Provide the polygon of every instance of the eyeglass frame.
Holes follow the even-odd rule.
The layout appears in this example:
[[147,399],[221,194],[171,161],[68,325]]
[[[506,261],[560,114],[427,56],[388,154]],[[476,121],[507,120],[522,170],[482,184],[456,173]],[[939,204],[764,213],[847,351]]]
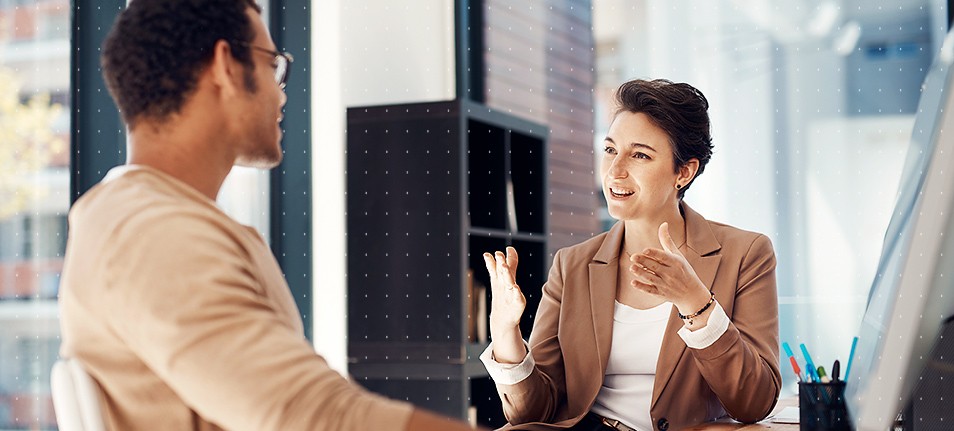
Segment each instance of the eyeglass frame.
[[[269,54],[274,55],[275,81],[282,90],[286,87],[288,78],[294,58],[291,54],[286,52],[273,50],[253,45],[247,42],[239,41],[235,43],[243,46]],[[278,71],[282,71],[280,77]],[[282,69],[282,64],[285,67]]]

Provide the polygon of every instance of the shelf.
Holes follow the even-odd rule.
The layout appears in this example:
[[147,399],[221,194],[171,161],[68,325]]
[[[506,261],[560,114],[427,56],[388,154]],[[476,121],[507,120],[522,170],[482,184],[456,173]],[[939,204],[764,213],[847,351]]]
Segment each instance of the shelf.
[[465,353],[467,360],[465,368],[465,374],[467,377],[474,378],[488,377],[488,374],[483,364],[478,358],[489,345],[489,341],[484,343],[468,343],[465,348]]
[[527,310],[520,329],[529,335],[549,262],[547,244],[547,128],[464,100],[400,105],[348,108],[347,142],[348,340],[349,372],[367,389],[448,415],[465,419],[474,407],[482,424],[501,423],[500,402],[493,383],[478,357],[489,343],[475,343],[490,322],[476,323],[472,317],[476,313],[486,320],[491,298],[489,278],[482,257],[484,252],[502,251],[511,244],[521,253],[517,279],[527,299]]
[[469,188],[467,192],[470,222],[471,226],[502,230],[508,228],[507,169],[506,147],[505,142],[507,135],[503,128],[494,126],[475,120],[468,120],[466,133],[467,177]]
[[538,242],[542,242],[546,241],[545,235],[537,233],[537,234],[530,232],[513,232],[496,229],[491,229],[476,227],[472,227],[468,230],[468,234],[472,237],[497,238],[504,239],[517,239],[530,242],[536,241]]
[[546,154],[544,150],[544,141],[538,138],[515,132],[510,134],[510,160],[511,168],[508,173],[512,182],[513,204],[519,230],[541,234],[547,231],[545,222],[546,202],[545,190]]

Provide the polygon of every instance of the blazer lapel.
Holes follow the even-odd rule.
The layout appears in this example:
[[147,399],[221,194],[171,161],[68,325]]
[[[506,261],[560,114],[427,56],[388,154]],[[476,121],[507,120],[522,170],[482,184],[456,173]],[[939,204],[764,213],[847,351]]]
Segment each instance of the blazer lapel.
[[[681,209],[685,220],[686,238],[686,244],[681,249],[685,257],[705,286],[711,290],[722,256],[716,253],[722,248],[709,227],[708,222],[685,203],[681,203]],[[664,336],[661,350],[658,359],[651,408],[654,408],[661,394],[668,384],[686,349],[686,345],[677,332],[683,326],[683,322],[678,316],[678,310],[673,306]]]
[[592,320],[599,361],[600,376],[605,376],[611,344],[618,271],[617,262],[624,232],[623,223],[619,222],[613,226],[604,239],[603,243],[589,264],[589,289]]

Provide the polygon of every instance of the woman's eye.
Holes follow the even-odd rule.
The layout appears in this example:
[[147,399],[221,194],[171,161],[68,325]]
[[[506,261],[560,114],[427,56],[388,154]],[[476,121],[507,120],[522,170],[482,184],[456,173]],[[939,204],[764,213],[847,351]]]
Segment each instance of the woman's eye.
[[615,148],[607,146],[605,146],[603,151],[607,154],[616,154],[616,152]]
[[652,158],[645,153],[641,152],[640,152],[636,152],[633,156],[634,158],[650,160]]

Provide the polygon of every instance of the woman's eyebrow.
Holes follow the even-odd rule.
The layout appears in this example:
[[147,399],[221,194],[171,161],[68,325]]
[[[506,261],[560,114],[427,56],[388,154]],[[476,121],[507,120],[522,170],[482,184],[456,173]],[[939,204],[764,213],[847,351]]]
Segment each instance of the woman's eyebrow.
[[[639,148],[646,149],[653,152],[657,152],[652,146],[645,144],[637,142],[632,142],[630,145],[635,148]],[[609,141],[609,142],[614,144],[615,146],[616,142],[613,139],[608,136],[604,138],[604,141]]]

